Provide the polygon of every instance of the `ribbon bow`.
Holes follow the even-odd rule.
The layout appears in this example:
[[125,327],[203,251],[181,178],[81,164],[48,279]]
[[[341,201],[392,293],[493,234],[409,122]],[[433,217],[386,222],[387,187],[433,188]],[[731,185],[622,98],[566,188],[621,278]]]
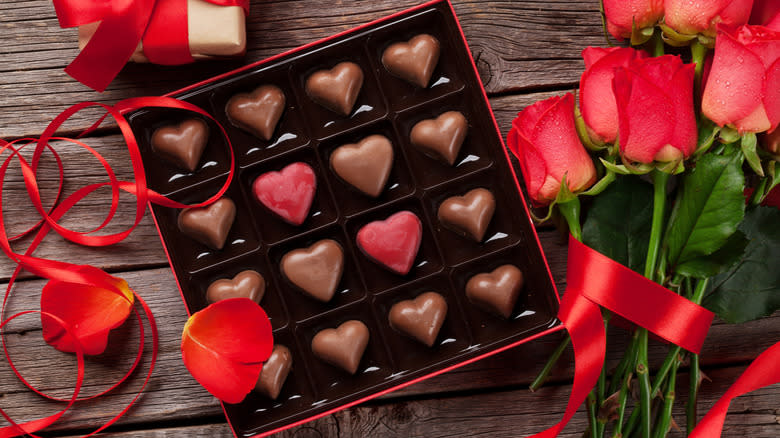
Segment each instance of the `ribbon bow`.
[[[193,62],[189,47],[188,20],[188,0],[52,0],[62,29],[76,27],[100,21],[100,25],[87,45],[65,70],[73,78],[98,91],[103,92],[134,53],[139,43],[143,41],[144,53],[152,63],[167,65],[178,65]],[[249,14],[249,0],[203,0],[219,6],[240,6]]]

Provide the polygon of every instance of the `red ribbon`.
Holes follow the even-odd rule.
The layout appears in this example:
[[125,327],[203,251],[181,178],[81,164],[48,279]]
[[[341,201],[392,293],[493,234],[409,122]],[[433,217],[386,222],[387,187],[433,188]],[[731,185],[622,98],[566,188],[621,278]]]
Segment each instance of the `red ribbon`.
[[[714,315],[709,311],[670,291],[590,248],[570,237],[568,254],[567,289],[562,300],[559,316],[571,337],[575,355],[575,373],[572,391],[563,419],[555,425],[532,438],[551,438],[556,436],[570,420],[596,384],[604,364],[606,348],[606,339],[600,306],[610,310],[635,323],[666,340],[698,354]],[[699,438],[719,437],[722,429],[729,403],[733,398],[761,387],[780,382],[780,342],[758,357],[704,418],[691,436]]]
[[[47,395],[27,382],[17,369],[7,351],[3,329],[8,322],[27,313],[39,313],[45,317],[51,317],[66,330],[71,331],[66,323],[48,313],[36,311],[25,311],[4,319],[5,307],[19,272],[23,269],[44,278],[84,284],[103,285],[102,278],[97,276],[94,271],[81,269],[78,265],[35,257],[33,252],[52,229],[67,240],[86,246],[105,246],[120,242],[132,232],[142,219],[149,202],[173,208],[182,208],[204,206],[220,198],[228,188],[234,176],[235,162],[231,144],[223,127],[207,112],[191,104],[167,97],[147,97],[124,100],[112,107],[97,103],[84,103],[73,106],[58,116],[47,128],[39,139],[21,139],[11,142],[0,141],[0,154],[11,152],[0,167],[0,249],[17,264],[8,284],[0,312],[0,337],[6,358],[16,376],[31,390],[52,400],[69,402],[66,407],[53,415],[21,424],[15,422],[0,408],[0,413],[11,425],[0,429],[0,438],[32,434],[54,423],[76,402],[101,396],[117,387],[129,377],[140,364],[144,348],[144,327],[138,310],[133,308],[140,327],[139,349],[134,363],[122,378],[108,389],[94,396],[83,398],[78,397],[83,381],[84,368],[82,347],[77,344],[77,378],[73,396],[69,399],[61,399]],[[230,172],[219,192],[202,203],[192,206],[176,202],[148,189],[139,147],[133,132],[123,114],[143,107],[161,107],[192,111],[215,122],[226,140],[231,157]],[[52,137],[53,133],[69,118],[79,111],[92,106],[102,106],[108,113],[79,137],[85,136],[97,129],[108,114],[114,117],[126,141],[134,173],[134,181],[119,181],[108,163],[96,150],[76,139]],[[109,181],[85,186],[58,203],[63,181],[63,165],[54,148],[49,143],[51,139],[70,142],[86,149],[99,161],[106,171]],[[17,236],[8,237],[2,212],[2,198],[5,175],[14,158],[21,167],[24,183],[33,206],[42,219],[30,229]],[[111,205],[102,224],[89,232],[78,232],[61,226],[58,222],[68,210],[91,193],[105,186],[110,186],[112,195]],[[40,158],[46,149],[52,152],[58,164],[59,182],[55,207],[47,209],[43,206],[37,180],[37,171]],[[94,235],[110,223],[118,208],[120,189],[136,196],[135,222],[125,230],[112,234]],[[90,435],[98,433],[117,421],[128,411],[141,395],[153,372],[158,350],[158,336],[156,324],[150,308],[140,296],[133,292],[149,321],[153,342],[150,366],[140,390],[122,411]],[[11,241],[37,230],[36,234],[27,250],[22,254],[14,252]],[[18,153],[22,148],[34,142],[37,145],[30,163]],[[124,296],[118,289],[117,294]]]
[[[100,21],[97,30],[83,50],[65,70],[73,78],[98,91],[104,91],[135,52],[139,42],[143,41],[144,53],[151,62],[166,65],[178,65],[193,62],[189,47],[187,0],[52,0],[62,28],[76,27]],[[249,14],[249,0],[203,0],[219,6],[240,6]]]

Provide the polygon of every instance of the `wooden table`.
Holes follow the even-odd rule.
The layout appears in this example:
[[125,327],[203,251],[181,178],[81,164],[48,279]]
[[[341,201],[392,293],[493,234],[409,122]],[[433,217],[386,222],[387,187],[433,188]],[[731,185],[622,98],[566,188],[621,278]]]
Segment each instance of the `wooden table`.
[[[67,77],[62,68],[77,55],[75,31],[60,29],[50,0],[5,0],[0,3],[0,60],[0,137],[7,139],[39,134],[58,113],[71,104],[88,100],[110,103],[133,96],[161,94],[355,26],[419,3],[415,0],[297,0],[255,1],[248,22],[249,52],[243,61],[204,63],[176,68],[130,64],[104,94],[98,94]],[[542,430],[560,419],[570,392],[573,364],[569,354],[553,372],[549,386],[533,394],[526,387],[560,338],[554,335],[281,434],[290,437],[520,436]],[[575,89],[583,67],[579,52],[587,45],[604,45],[596,1],[540,1],[456,0],[455,5],[504,135],[517,111],[531,102]],[[180,359],[179,344],[186,313],[149,214],[131,236],[116,247],[93,249],[78,247],[52,234],[37,252],[39,256],[95,265],[123,277],[150,303],[160,329],[160,355],[154,375],[137,405],[111,429],[113,436],[232,436],[218,403],[189,376]],[[704,348],[702,362],[709,381],[704,382],[699,406],[707,410],[752,358],[780,338],[780,314],[740,326],[714,325]],[[60,397],[68,397],[74,381],[73,357],[56,352],[42,342],[37,318],[27,318],[13,324],[8,334],[8,346],[20,369],[34,383]],[[733,403],[724,436],[780,437],[780,387],[774,386],[742,397]],[[118,389],[96,401],[81,403],[52,429],[51,436],[82,436],[105,422],[130,401],[142,382],[146,367]],[[136,323],[130,321],[112,335],[108,353],[89,360],[84,394],[95,394],[117,379],[130,363],[138,339]],[[60,404],[49,402],[27,391],[4,365],[0,371],[0,406],[17,419],[32,419],[55,412]],[[59,144],[59,150],[66,163],[66,191],[106,179],[99,166],[85,151]],[[18,171],[8,178],[3,196],[6,223],[17,232],[36,219],[24,194]],[[108,159],[121,178],[132,178],[127,152],[116,129],[110,125],[85,140]],[[87,199],[64,219],[63,224],[85,231],[99,224],[107,207],[107,190]],[[565,248],[555,230],[542,226],[540,236],[560,290],[564,289]],[[24,274],[11,299],[10,311],[37,308],[42,281]],[[39,178],[49,200],[56,177],[53,160],[45,157]],[[626,334],[617,329],[610,333],[609,366],[613,366],[626,344]],[[98,112],[78,114],[63,130],[70,136],[93,122]],[[123,197],[121,212],[111,230],[129,226],[133,200]],[[585,415],[579,414],[561,436],[579,437],[586,426]],[[651,362],[658,366],[667,348],[655,342],[651,350]],[[6,283],[14,266],[4,258],[0,264],[0,275]],[[683,369],[678,390],[682,399],[687,392],[687,375]],[[684,425],[684,414],[678,409],[675,420]],[[17,251],[29,244],[29,238],[17,244]]]

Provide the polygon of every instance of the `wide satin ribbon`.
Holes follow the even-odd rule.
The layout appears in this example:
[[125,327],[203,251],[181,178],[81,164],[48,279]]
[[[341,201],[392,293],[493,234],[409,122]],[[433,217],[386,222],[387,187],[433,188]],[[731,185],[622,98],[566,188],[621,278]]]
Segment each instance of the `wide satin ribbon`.
[[[73,78],[98,91],[104,91],[135,52],[139,42],[143,41],[144,53],[151,62],[166,65],[186,64],[193,61],[189,48],[187,0],[52,0],[62,28],[76,27],[100,21],[99,26],[87,45],[65,70]],[[203,0],[219,6],[240,6],[249,14],[249,0]]]
[[[567,289],[562,299],[559,317],[570,334],[575,355],[575,373],[572,391],[563,419],[553,427],[532,436],[535,438],[555,438],[573,416],[595,386],[604,365],[606,340],[600,305],[666,340],[698,354],[714,315],[709,311],[670,291],[588,247],[574,238],[570,238],[567,264]],[[691,436],[698,438],[715,438],[720,436],[730,401],[735,397],[762,387],[780,382],[780,343],[777,343],[759,356],[702,420]]]

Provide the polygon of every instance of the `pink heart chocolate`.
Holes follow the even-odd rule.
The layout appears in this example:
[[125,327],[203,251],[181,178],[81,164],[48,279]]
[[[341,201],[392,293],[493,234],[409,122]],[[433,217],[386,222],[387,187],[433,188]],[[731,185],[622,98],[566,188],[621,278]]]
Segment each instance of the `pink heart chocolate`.
[[302,224],[307,217],[315,195],[317,185],[315,172],[308,164],[297,162],[287,166],[279,172],[269,172],[261,175],[253,182],[253,192],[257,200],[271,211],[290,224],[298,226]]
[[422,225],[420,219],[413,213],[409,211],[401,211],[382,221],[371,222],[360,229],[357,235],[357,244],[366,255],[376,262],[396,273],[405,276],[410,270],[419,250],[422,236]]

